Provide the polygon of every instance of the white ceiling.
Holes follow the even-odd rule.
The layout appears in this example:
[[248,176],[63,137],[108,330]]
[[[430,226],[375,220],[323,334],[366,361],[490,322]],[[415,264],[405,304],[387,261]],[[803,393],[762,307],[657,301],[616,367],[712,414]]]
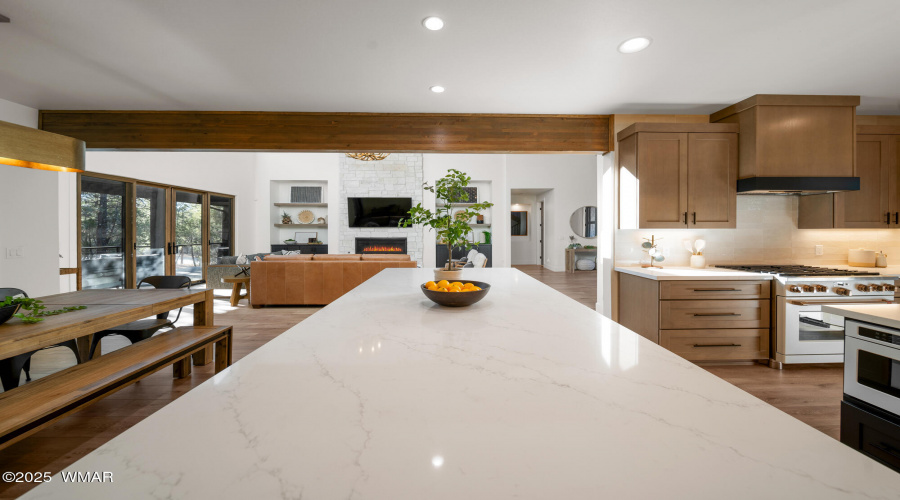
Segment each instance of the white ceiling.
[[[598,114],[602,113],[708,113],[757,93],[862,95],[861,114],[900,114],[900,0],[887,0],[289,0],[0,0],[0,12],[13,20],[0,26],[0,98],[42,109],[114,109]],[[644,52],[625,56],[615,50],[620,41],[636,35],[652,36],[654,43]],[[445,30],[427,32],[419,22],[429,14],[445,18]],[[445,94],[431,94],[430,85],[445,85]]]

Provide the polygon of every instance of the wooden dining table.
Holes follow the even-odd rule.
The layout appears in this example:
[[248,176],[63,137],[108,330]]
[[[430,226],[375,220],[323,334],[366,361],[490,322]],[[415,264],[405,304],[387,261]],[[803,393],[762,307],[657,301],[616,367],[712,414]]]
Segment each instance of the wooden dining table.
[[[51,346],[67,340],[76,339],[82,361],[88,360],[90,344],[93,334],[113,327],[183,307],[193,305],[194,318],[192,323],[196,326],[213,326],[213,290],[165,289],[92,289],[40,297],[36,297],[50,310],[82,305],[87,308],[58,315],[44,317],[43,321],[33,324],[27,324],[16,318],[0,325],[0,360]],[[193,355],[193,365],[205,365],[213,361],[212,346]]]

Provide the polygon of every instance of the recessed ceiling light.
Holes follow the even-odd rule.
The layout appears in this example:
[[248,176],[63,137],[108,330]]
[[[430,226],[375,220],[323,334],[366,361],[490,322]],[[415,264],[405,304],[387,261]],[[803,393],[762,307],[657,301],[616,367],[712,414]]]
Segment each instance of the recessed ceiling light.
[[436,17],[432,16],[425,18],[422,22],[423,26],[430,30],[436,31],[442,29],[444,25],[443,19]]
[[639,52],[647,48],[651,43],[651,39],[647,37],[635,37],[622,42],[618,47],[619,52],[627,54]]
[[442,86],[437,85],[435,86],[430,87],[430,90],[435,93],[443,93],[445,90],[446,89]]

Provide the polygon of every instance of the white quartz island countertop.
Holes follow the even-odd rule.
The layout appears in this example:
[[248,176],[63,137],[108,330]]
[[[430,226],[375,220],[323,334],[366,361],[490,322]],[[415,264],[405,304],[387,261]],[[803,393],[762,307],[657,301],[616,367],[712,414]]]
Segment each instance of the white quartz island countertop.
[[644,268],[635,266],[633,267],[615,267],[615,271],[655,280],[767,280],[773,279],[772,275],[731,270],[727,269],[710,267],[702,269],[696,269],[688,267],[680,267]]
[[893,328],[900,329],[900,304],[868,304],[864,305],[822,306],[822,311],[845,317],[846,318]]
[[72,465],[67,471],[110,471],[114,483],[64,483],[59,475],[28,493],[25,498],[158,499],[512,499],[677,499],[842,498],[897,499],[900,475],[514,269],[466,269],[466,277],[493,284],[487,298],[468,308],[443,308],[428,301],[417,287],[432,274],[424,269],[388,269]]

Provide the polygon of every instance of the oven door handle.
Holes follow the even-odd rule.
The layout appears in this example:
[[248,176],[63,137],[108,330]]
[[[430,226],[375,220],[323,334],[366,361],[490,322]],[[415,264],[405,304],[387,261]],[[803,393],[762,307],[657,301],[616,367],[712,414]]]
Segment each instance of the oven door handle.
[[885,299],[881,299],[879,300],[860,300],[838,301],[802,301],[788,300],[787,303],[793,305],[801,306],[822,305],[843,305],[874,304],[883,303],[892,304],[893,301]]

